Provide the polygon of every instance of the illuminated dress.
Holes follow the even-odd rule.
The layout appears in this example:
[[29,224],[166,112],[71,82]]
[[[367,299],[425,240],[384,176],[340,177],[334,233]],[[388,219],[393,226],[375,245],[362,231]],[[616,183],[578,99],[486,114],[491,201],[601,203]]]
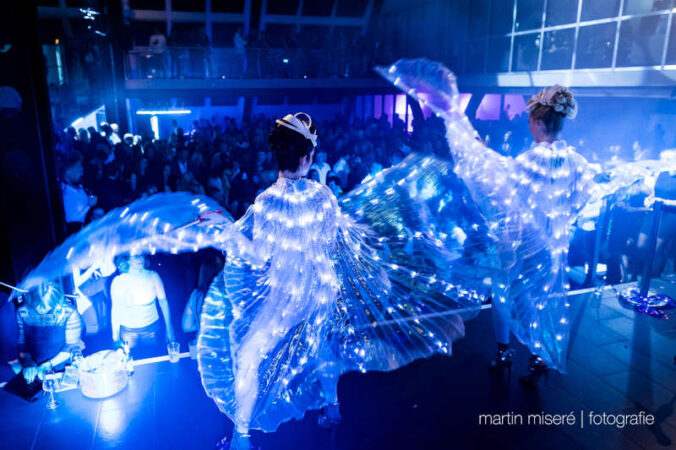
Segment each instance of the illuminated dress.
[[550,367],[565,371],[569,332],[567,258],[571,227],[590,196],[592,175],[585,160],[563,141],[539,144],[515,158],[505,157],[490,149],[483,143],[460,107],[455,76],[443,65],[423,59],[402,60],[387,68],[377,68],[380,74],[432,110],[445,121],[448,141],[456,172],[481,210],[497,245],[501,268],[493,275],[494,289],[493,305],[508,319],[510,330],[533,354],[538,356]]

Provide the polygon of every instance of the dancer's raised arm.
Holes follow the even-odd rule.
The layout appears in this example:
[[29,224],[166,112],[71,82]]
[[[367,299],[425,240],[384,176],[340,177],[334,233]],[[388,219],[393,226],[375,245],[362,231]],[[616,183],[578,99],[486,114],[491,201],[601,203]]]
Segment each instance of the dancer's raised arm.
[[494,151],[481,141],[478,134],[460,106],[456,76],[442,64],[422,58],[413,60],[403,58],[389,67],[378,67],[375,71],[420,102],[422,106],[429,107],[436,115],[444,120],[449,148],[455,164],[455,171],[464,181],[474,198],[491,198],[493,206],[499,208],[510,194],[517,178],[514,160]]

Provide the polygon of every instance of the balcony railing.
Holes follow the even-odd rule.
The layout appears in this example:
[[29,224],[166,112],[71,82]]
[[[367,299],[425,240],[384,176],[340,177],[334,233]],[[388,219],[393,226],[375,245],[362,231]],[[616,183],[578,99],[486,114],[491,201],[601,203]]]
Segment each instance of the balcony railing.
[[242,52],[232,48],[180,47],[168,47],[165,51],[157,52],[149,48],[137,48],[127,54],[126,65],[126,79],[145,79],[218,78],[222,79],[239,78],[333,78],[373,76],[372,72],[373,58],[369,55],[357,52],[344,52],[309,49],[250,48]]

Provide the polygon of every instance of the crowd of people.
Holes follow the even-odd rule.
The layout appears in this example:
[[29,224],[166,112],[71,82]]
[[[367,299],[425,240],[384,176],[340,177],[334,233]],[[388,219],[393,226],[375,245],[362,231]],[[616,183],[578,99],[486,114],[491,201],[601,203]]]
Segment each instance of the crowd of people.
[[[74,231],[110,210],[138,198],[160,192],[186,191],[207,195],[220,203],[236,218],[241,216],[257,195],[276,180],[278,172],[267,143],[267,136],[272,126],[272,119],[260,116],[239,126],[230,118],[195,121],[193,129],[188,132],[176,126],[168,139],[154,139],[127,134],[120,137],[115,124],[102,124],[100,129],[68,129],[59,140],[58,163],[64,196],[64,202],[69,229]],[[392,125],[385,116],[352,123],[338,118],[317,125],[323,132],[310,177],[330,186],[337,196],[348,191],[366,177],[400,161],[411,152],[444,154],[443,126],[434,119],[428,119],[410,135],[404,131],[404,122],[395,116]]]

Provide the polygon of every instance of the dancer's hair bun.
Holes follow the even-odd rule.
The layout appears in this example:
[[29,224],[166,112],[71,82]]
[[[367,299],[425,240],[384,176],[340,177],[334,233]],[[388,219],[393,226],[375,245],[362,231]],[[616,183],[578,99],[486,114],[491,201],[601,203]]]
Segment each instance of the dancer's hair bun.
[[571,90],[566,86],[555,85],[544,89],[529,100],[527,106],[529,112],[531,112],[540,106],[544,106],[552,108],[555,112],[567,118],[572,119],[577,115],[577,103]]

